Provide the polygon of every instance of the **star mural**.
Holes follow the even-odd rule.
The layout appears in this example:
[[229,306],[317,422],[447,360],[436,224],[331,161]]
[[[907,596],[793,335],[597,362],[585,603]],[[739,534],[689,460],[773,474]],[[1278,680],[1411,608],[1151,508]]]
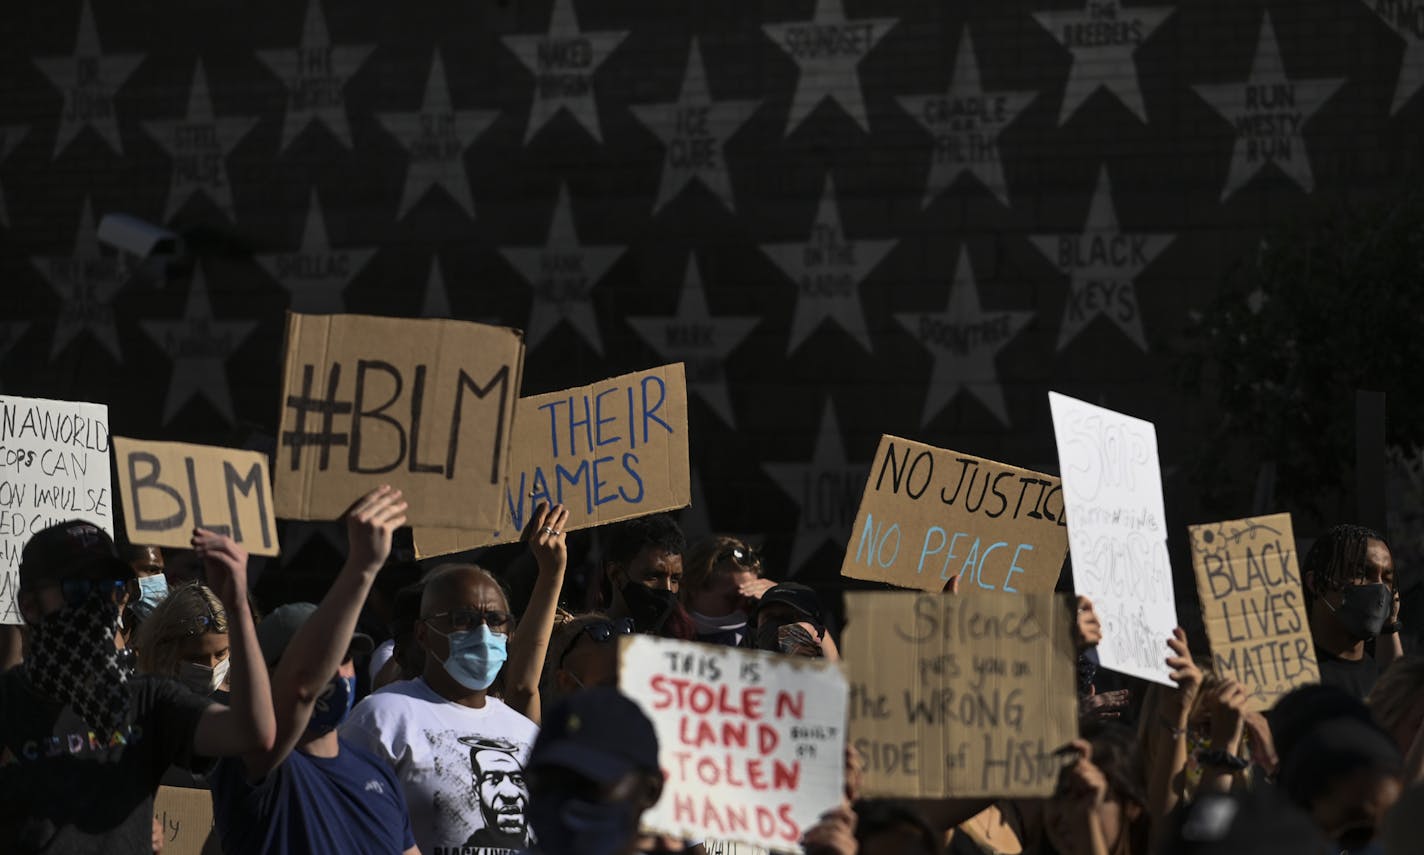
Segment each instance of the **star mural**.
[[[9,126],[0,126],[0,164],[3,164],[18,146],[28,132],[28,125],[11,125]],[[0,227],[7,227],[11,225],[6,204],[3,184],[0,184]]]
[[[4,365],[4,360],[9,353],[18,343],[28,330],[31,322],[25,321],[7,321],[0,323],[0,365]],[[3,389],[3,384],[0,384],[0,389]]]
[[797,285],[797,297],[787,349],[789,355],[825,320],[833,320],[865,350],[871,352],[872,346],[859,293],[861,283],[894,246],[895,240],[849,240],[843,229],[832,180],[828,175],[809,238],[805,243],[762,245],[763,252]]
[[56,320],[50,355],[51,362],[73,342],[80,333],[87,332],[107,350],[116,363],[122,363],[123,359],[113,306],[117,294],[132,273],[122,254],[102,252],[97,237],[91,202],[85,197],[72,253],[66,256],[32,258],[33,265],[48,282],[62,301]]
[[526,330],[526,346],[531,350],[544,340],[561,320],[567,321],[598,354],[604,353],[590,292],[627,247],[620,246],[585,246],[580,243],[573,221],[569,193],[566,185],[561,187],[544,247],[520,247],[504,248],[499,251],[521,275],[533,290],[533,300]]
[[843,550],[850,534],[867,477],[868,464],[847,462],[832,402],[828,398],[810,460],[805,463],[763,463],[762,467],[781,489],[794,500],[800,508],[786,578],[794,578],[808,559],[827,542]]
[[1087,0],[1083,9],[1034,12],[1034,18],[1072,55],[1073,59],[1058,120],[1060,126],[1066,123],[1096,91],[1104,89],[1114,96],[1145,124],[1148,118],[1140,87],[1134,56],[1138,49],[1174,11],[1174,7],[1124,7],[1121,0]]
[[1140,307],[1135,287],[1135,279],[1173,241],[1174,235],[1127,233],[1121,228],[1111,200],[1111,186],[1107,171],[1102,168],[1083,230],[1080,234],[1041,235],[1030,237],[1030,241],[1062,272],[1070,276],[1069,291],[1057,346],[1060,352],[1096,318],[1106,317],[1145,352],[1149,349],[1143,329]]
[[437,187],[442,188],[473,220],[475,211],[464,155],[471,144],[492,125],[498,115],[498,111],[458,110],[453,108],[441,55],[438,49],[434,55],[420,110],[414,113],[386,113],[378,116],[383,126],[406,149],[409,158],[406,177],[396,218],[401,219],[426,192]]
[[798,65],[799,75],[784,134],[792,134],[821,102],[828,99],[839,105],[866,133],[870,130],[866,107],[859,77],[859,64],[897,22],[896,18],[868,18],[846,19],[841,0],[818,0],[811,20],[763,24],[763,32]]
[[375,254],[375,248],[332,249],[316,190],[312,190],[300,248],[297,252],[258,254],[257,261],[261,267],[290,293],[290,310],[301,313],[338,314],[346,311],[345,290]]
[[593,79],[596,71],[627,35],[627,31],[581,31],[572,0],[554,0],[549,29],[546,33],[503,36],[503,42],[536,79],[529,119],[524,139],[525,145],[562,110],[566,110],[600,144],[603,139],[598,113]]
[[1270,16],[1265,14],[1256,51],[1247,80],[1234,84],[1198,84],[1193,89],[1235,128],[1236,140],[1221,200],[1225,201],[1270,163],[1274,164],[1306,193],[1314,191],[1314,179],[1303,131],[1304,125],[1344,83],[1344,79],[1290,79],[1285,71]]
[[70,56],[34,58],[35,65],[64,96],[52,159],[57,159],[85,126],[93,129],[116,154],[124,154],[113,96],[141,63],[145,55],[132,53],[105,55],[102,50],[89,1],[82,2],[74,54]]
[[1033,315],[1031,311],[983,310],[967,249],[961,248],[954,279],[951,285],[945,311],[937,313],[900,313],[895,316],[898,322],[931,353],[934,361],[921,421],[926,426],[963,389],[976,398],[1006,427],[1010,422],[996,360],[1002,349],[1026,327]]
[[172,359],[173,365],[161,422],[165,425],[187,404],[196,397],[205,398],[230,426],[234,421],[234,411],[227,371],[227,362],[243,342],[257,327],[257,321],[220,321],[215,317],[201,269],[195,268],[183,315],[175,320],[147,320],[140,323],[147,334]]
[[432,259],[431,267],[423,297],[420,317],[427,318],[454,318],[438,256]]
[[756,110],[760,102],[755,100],[734,100],[714,101],[711,96],[705,68],[697,41],[693,38],[687,66],[677,99],[669,103],[630,106],[634,115],[660,138],[665,147],[662,176],[653,209],[654,215],[693,181],[700,181],[732,212],[736,211],[725,153],[726,143]]
[[202,63],[198,62],[184,119],[143,122],[144,128],[172,159],[170,186],[162,218],[167,222],[193,195],[206,194],[231,221],[237,219],[225,160],[242,139],[257,123],[257,117],[215,117]]
[[695,258],[689,258],[683,287],[675,314],[670,317],[630,317],[627,322],[666,362],[683,362],[688,386],[699,395],[724,422],[734,427],[736,423],[726,381],[725,363],[727,358],[746,338],[759,321],[756,317],[714,317],[709,311]]
[[343,147],[351,150],[353,142],[347,116],[344,89],[374,49],[373,45],[335,45],[328,32],[326,20],[319,0],[309,0],[299,45],[295,48],[258,50],[257,57],[286,85],[287,93],[280,152],[284,152],[293,140],[312,123],[323,124]]
[[922,204],[927,206],[965,173],[974,176],[1006,207],[1009,200],[997,141],[1000,134],[1037,95],[1029,92],[988,92],[981,86],[980,71],[967,26],[962,32],[953,76],[946,94],[929,96],[901,96],[899,104],[930,133],[932,140],[931,168]]
[[1391,115],[1397,114],[1402,108],[1424,85],[1424,14],[1417,4],[1397,2],[1387,3],[1376,0],[1362,0],[1368,7],[1404,41],[1404,53],[1392,100]]

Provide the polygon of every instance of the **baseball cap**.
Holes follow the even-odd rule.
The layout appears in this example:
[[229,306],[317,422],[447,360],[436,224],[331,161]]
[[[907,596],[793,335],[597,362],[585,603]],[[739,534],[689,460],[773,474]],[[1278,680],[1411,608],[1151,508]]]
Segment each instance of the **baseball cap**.
[[530,755],[529,767],[552,766],[566,768],[600,784],[612,783],[631,771],[639,770],[657,773],[659,769],[657,736],[652,723],[635,702],[612,687],[596,687],[575,693],[557,704],[547,713]]
[[[269,613],[256,628],[257,639],[265,662],[270,667],[278,661],[298,629],[306,622],[317,609],[315,604],[302,602],[283,605]],[[369,654],[375,647],[370,635],[358,632],[352,635],[348,651],[353,655]]]
[[1309,816],[1300,809],[1289,803],[1269,786],[1245,794],[1204,794],[1169,818],[1165,844],[1162,850],[1166,855],[1295,855],[1326,851],[1325,840]]
[[758,610],[777,603],[787,605],[810,621],[819,626],[824,624],[819,597],[813,589],[803,584],[792,582],[781,582],[770,589],[762,596],[757,606]]
[[119,559],[113,540],[104,530],[87,521],[75,519],[47,527],[35,533],[23,548],[19,569],[19,588],[28,590],[48,581],[58,581],[71,578],[110,578],[129,579],[135,576],[132,567]]

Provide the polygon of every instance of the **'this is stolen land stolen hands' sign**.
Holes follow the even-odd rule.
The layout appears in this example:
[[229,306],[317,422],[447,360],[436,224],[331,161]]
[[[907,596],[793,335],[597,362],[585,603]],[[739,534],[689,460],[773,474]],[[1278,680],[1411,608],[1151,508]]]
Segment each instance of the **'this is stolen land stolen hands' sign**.
[[1216,674],[1234,678],[1247,688],[1249,709],[1260,711],[1272,707],[1278,698],[1296,686],[1319,682],[1319,670],[1307,619],[1291,519],[1287,513],[1189,527],[1193,566]]
[[0,396],[0,624],[22,624],[17,604],[18,570],[23,547],[37,530],[76,518],[89,521],[113,535],[108,417],[107,406],[88,403]]
[[253,555],[276,556],[279,550],[267,458],[259,452],[173,442],[144,441],[115,436],[113,441],[124,509],[125,526],[130,543],[183,548],[189,547],[193,528],[202,528],[229,536]]
[[489,537],[441,528],[418,527],[413,534],[419,556],[426,557],[516,540],[537,503],[564,503],[570,511],[565,530],[580,529],[687,506],[691,500],[688,441],[687,393],[682,362],[561,391],[519,399],[515,420],[508,479],[504,489],[502,530]]
[[1102,665],[1120,672],[1173,687],[1165,661],[1172,653],[1166,644],[1178,624],[1169,556],[1156,436],[1154,424],[1056,393],[1049,394],[1068,519],[1068,532],[1075,593],[1091,598],[1102,623],[1103,638],[1097,649]]
[[1065,596],[1041,593],[1012,597],[939,595],[904,592],[851,592],[846,595],[847,625],[842,645],[850,686],[850,738],[865,761],[864,794],[879,797],[1034,797],[1052,794],[1062,763],[1056,751],[1077,736],[1076,656],[1070,630],[1072,615]]
[[842,800],[847,682],[837,663],[639,635],[620,637],[619,689],[641,707],[655,725],[666,783],[660,801],[641,816],[643,829],[684,839],[711,839],[749,843],[780,851],[798,851],[802,833]]
[[276,516],[304,520],[334,520],[346,511],[353,499],[386,482],[401,488],[410,504],[412,524],[496,532],[499,528],[512,422],[521,378],[524,345],[517,330],[461,321],[388,318],[356,315],[313,316],[288,314],[285,367],[275,476]]
[[1051,592],[1055,586],[1068,545],[1059,480],[1042,474],[884,434],[876,453],[841,570],[844,576],[938,593],[956,576],[962,575],[959,592],[966,593],[979,589],[1009,592]]

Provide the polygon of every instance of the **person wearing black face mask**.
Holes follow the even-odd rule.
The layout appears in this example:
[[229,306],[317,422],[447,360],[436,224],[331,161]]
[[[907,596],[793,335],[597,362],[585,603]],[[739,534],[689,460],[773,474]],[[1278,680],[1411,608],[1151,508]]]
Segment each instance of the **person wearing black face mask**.
[[838,650],[826,627],[819,598],[814,590],[804,584],[784,582],[774,586],[763,595],[751,620],[754,630],[748,638],[749,646],[759,649],[812,658],[825,658],[835,661],[839,660]]
[[695,637],[696,627],[678,599],[683,573],[683,557],[686,541],[677,523],[664,513],[627,520],[615,526],[603,562],[608,616],[613,619],[632,618],[639,633],[690,640]]
[[[1394,588],[1394,562],[1387,544],[1377,532],[1353,525],[1336,525],[1320,537],[1302,562],[1303,584],[1311,632],[1314,639],[1322,683],[1338,687],[1361,699],[1368,695],[1381,670],[1403,654],[1399,633],[1401,626],[1398,618],[1399,598]],[[1366,648],[1369,641],[1374,641],[1374,657]]]

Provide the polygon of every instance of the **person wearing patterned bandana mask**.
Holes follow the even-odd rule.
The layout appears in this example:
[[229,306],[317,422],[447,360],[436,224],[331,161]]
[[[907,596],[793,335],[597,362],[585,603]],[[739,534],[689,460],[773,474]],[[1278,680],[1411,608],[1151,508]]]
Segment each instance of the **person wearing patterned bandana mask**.
[[230,707],[196,695],[171,678],[134,674],[131,652],[116,647],[120,604],[135,574],[120,558],[109,535],[91,523],[75,520],[37,531],[21,552],[17,603],[31,634],[26,661],[0,676],[0,853],[138,853],[152,851],[153,794],[165,769],[174,764],[191,769],[205,768],[206,759],[270,747],[275,731],[270,694],[246,598],[246,552],[227,537],[195,529],[192,541],[232,620],[232,691]]

